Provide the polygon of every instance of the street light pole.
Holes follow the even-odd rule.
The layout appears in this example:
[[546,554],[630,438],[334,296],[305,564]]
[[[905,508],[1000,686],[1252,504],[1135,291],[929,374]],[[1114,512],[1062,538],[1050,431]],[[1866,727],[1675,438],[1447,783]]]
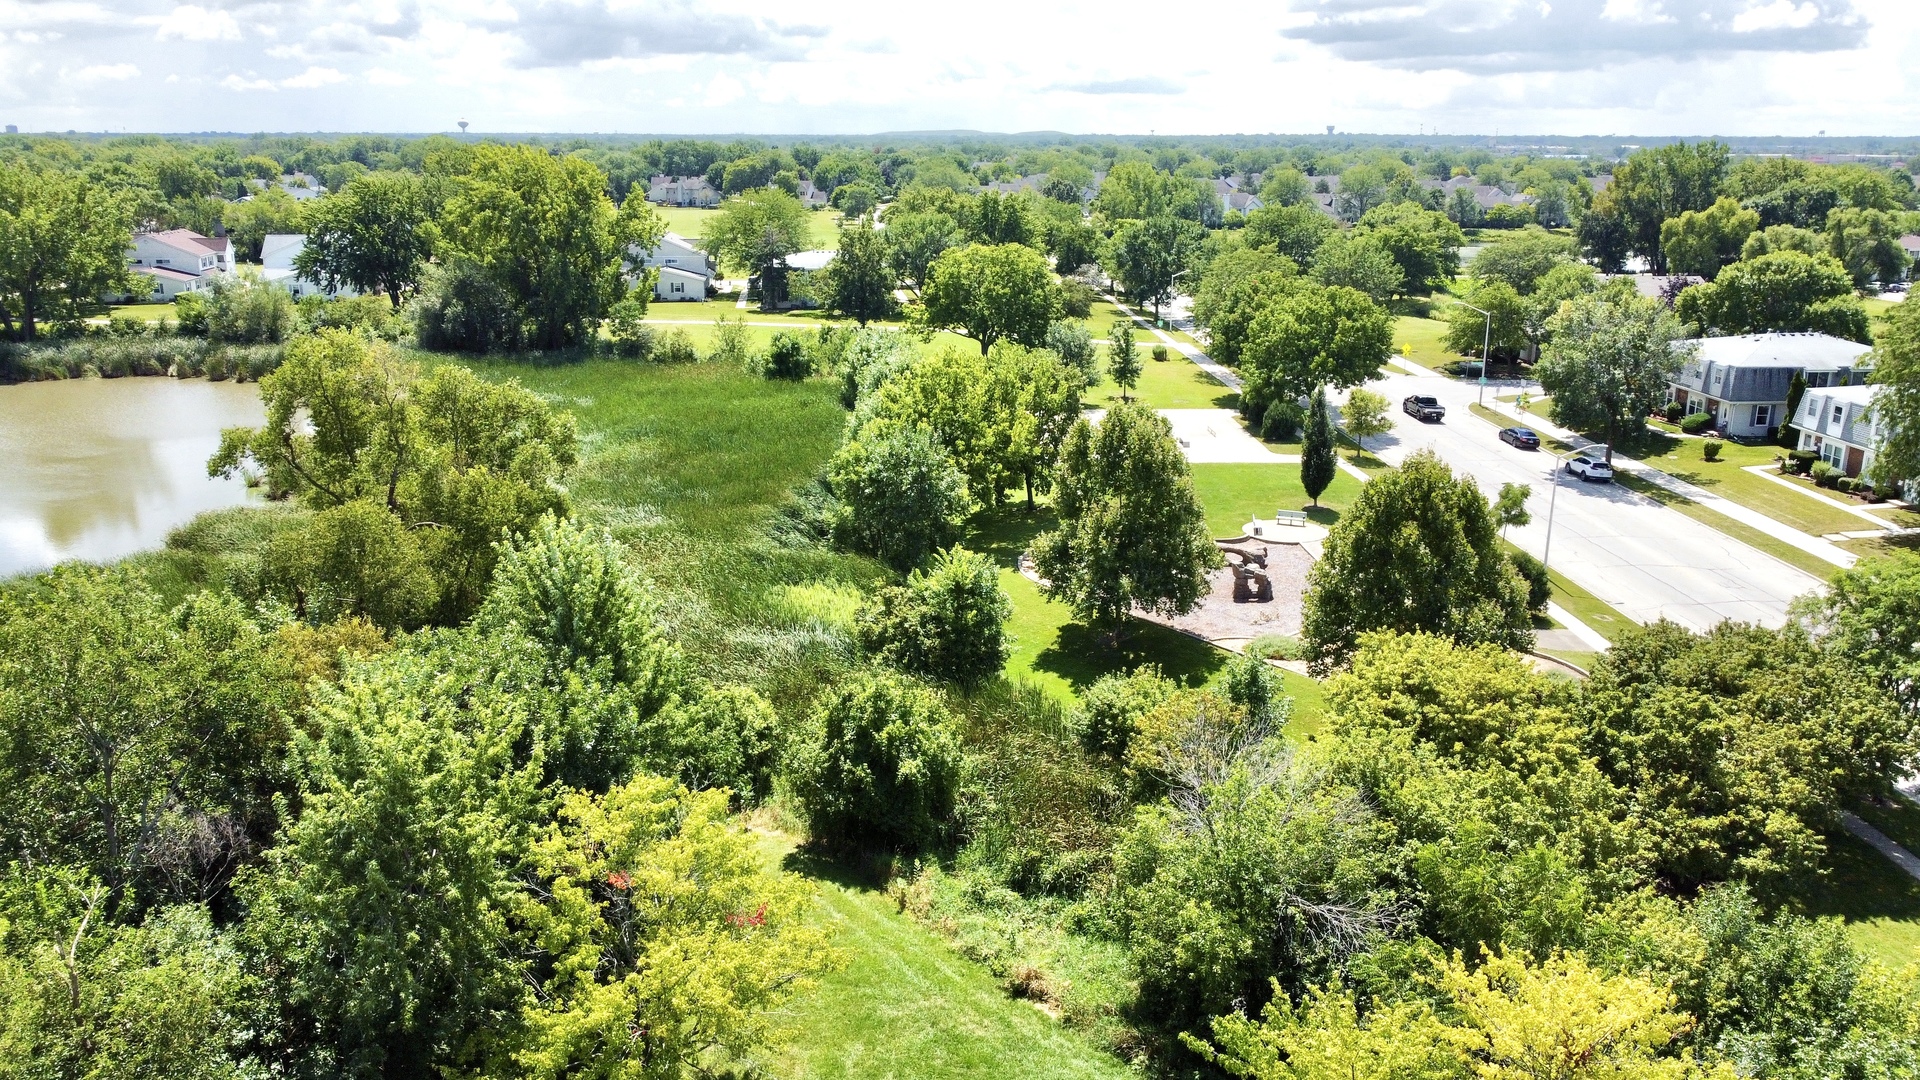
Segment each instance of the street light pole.
[[1553,455],[1554,465],[1550,471],[1552,489],[1542,559],[1543,570],[1550,568],[1551,541],[1555,507],[1557,503],[1557,494],[1560,483],[1561,462],[1567,457],[1580,452],[1578,448]]
[[1485,316],[1485,328],[1483,334],[1483,349],[1479,380],[1479,404],[1484,405],[1484,388],[1486,384],[1488,354],[1490,350],[1490,335],[1491,313],[1474,305],[1460,301],[1456,301],[1462,305],[1481,313]]
[[[1190,268],[1175,272],[1169,279],[1169,284],[1167,292],[1169,304],[1170,303],[1174,292],[1173,285],[1179,278],[1191,272]],[[1156,306],[1156,323],[1159,323],[1159,315],[1157,305]]]

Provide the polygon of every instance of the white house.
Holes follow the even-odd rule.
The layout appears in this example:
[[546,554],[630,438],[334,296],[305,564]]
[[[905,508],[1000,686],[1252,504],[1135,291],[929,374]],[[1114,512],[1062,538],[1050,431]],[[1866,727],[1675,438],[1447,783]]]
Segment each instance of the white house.
[[811,209],[827,206],[829,199],[828,194],[816,187],[809,178],[798,181],[795,193],[802,203]]
[[170,300],[185,292],[197,291],[206,287],[213,275],[233,270],[231,243],[225,238],[211,238],[184,228],[163,231],[135,233],[128,257],[131,268],[155,283],[147,299]]
[[[272,181],[257,179],[248,179],[247,184],[257,190],[263,192],[270,186],[278,186],[296,201],[306,201],[318,198],[326,193],[326,189],[320,184],[319,179],[309,174],[296,172],[282,176],[277,180]],[[239,201],[246,201],[254,196],[246,196]]]
[[707,296],[708,285],[717,271],[712,256],[698,248],[693,241],[669,231],[653,249],[646,251],[633,250],[629,256],[637,268],[656,270],[654,296],[661,300],[703,300]]
[[1879,385],[1854,384],[1807,389],[1791,422],[1799,432],[1798,449],[1815,453],[1824,461],[1852,478],[1871,469],[1883,432],[1879,431],[1871,408],[1873,401],[1884,388]]
[[1783,415],[1794,374],[1801,373],[1810,389],[1845,386],[1864,381],[1870,347],[1821,333],[1775,333],[1705,338],[1694,343],[1698,349],[1669,384],[1669,400],[1680,404],[1687,415],[1704,412],[1713,416],[1713,426],[1733,437],[1765,438],[1787,420]]
[[688,207],[716,207],[721,201],[721,193],[710,184],[704,176],[689,176],[685,177],[658,175],[650,177],[648,201],[658,204]]
[[287,289],[296,300],[313,295],[333,298],[358,295],[357,291],[346,285],[330,290],[324,288],[317,282],[300,275],[294,264],[296,259],[304,248],[305,238],[304,234],[266,234],[262,246],[263,278],[270,283],[278,284]]

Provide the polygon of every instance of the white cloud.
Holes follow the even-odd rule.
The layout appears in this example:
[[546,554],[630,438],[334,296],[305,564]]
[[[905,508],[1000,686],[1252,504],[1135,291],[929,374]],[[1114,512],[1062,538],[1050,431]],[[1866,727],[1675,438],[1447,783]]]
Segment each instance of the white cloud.
[[301,89],[315,88],[345,81],[346,76],[336,69],[310,65],[303,73],[280,80],[281,87]]
[[180,6],[163,16],[145,18],[138,21],[157,26],[156,38],[162,41],[173,39],[195,42],[214,41],[238,41],[242,36],[239,24],[233,15],[225,11],[213,10],[190,4]]
[[722,72],[715,75],[708,85],[704,103],[709,108],[725,106],[738,100],[745,95],[745,86],[738,80]]
[[366,79],[370,84],[380,86],[402,86],[411,84],[413,80],[403,74],[382,68],[375,67],[367,70],[364,74]]
[[261,91],[275,91],[278,87],[270,80],[259,78],[245,78],[237,74],[230,74],[218,83],[223,88],[238,92]]
[[1753,8],[1740,14],[1733,19],[1732,26],[1736,32],[1748,33],[1766,30],[1803,28],[1812,24],[1820,15],[1819,9],[1811,2],[1796,4],[1788,0],[1775,0],[1775,2]]
[[131,63],[121,63],[109,65],[94,65],[83,68],[74,74],[75,79],[83,82],[122,81],[137,77],[140,73],[139,68]]

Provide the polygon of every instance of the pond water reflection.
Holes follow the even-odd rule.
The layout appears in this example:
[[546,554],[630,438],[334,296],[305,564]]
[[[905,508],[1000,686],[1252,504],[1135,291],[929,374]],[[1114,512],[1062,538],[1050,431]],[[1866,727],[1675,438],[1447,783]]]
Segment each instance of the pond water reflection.
[[59,381],[0,386],[0,578],[43,569],[63,560],[109,561],[162,545],[168,532],[201,512],[245,503],[251,498],[242,480],[209,478],[205,466],[224,427],[261,424],[265,414],[256,384],[148,377]]

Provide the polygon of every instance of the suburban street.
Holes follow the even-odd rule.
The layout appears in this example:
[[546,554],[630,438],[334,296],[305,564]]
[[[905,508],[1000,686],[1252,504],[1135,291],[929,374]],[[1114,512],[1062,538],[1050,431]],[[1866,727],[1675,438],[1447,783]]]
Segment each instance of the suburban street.
[[[1780,626],[1790,600],[1821,585],[1813,576],[1616,484],[1590,484],[1562,472],[1550,551],[1551,567],[1634,620],[1646,622],[1664,617],[1702,631],[1726,619]],[[1490,500],[1508,481],[1532,485],[1534,494],[1528,505],[1534,521],[1508,534],[1513,543],[1539,557],[1545,549],[1554,460],[1546,451],[1521,451],[1498,440],[1497,427],[1473,415],[1467,407],[1477,399],[1477,387],[1450,379],[1391,374],[1369,386],[1392,400],[1393,433],[1369,441],[1369,448],[1383,460],[1396,465],[1420,449],[1431,448],[1452,467],[1474,477]],[[1400,400],[1413,392],[1434,396],[1448,408],[1441,423],[1422,423],[1399,410]]]

